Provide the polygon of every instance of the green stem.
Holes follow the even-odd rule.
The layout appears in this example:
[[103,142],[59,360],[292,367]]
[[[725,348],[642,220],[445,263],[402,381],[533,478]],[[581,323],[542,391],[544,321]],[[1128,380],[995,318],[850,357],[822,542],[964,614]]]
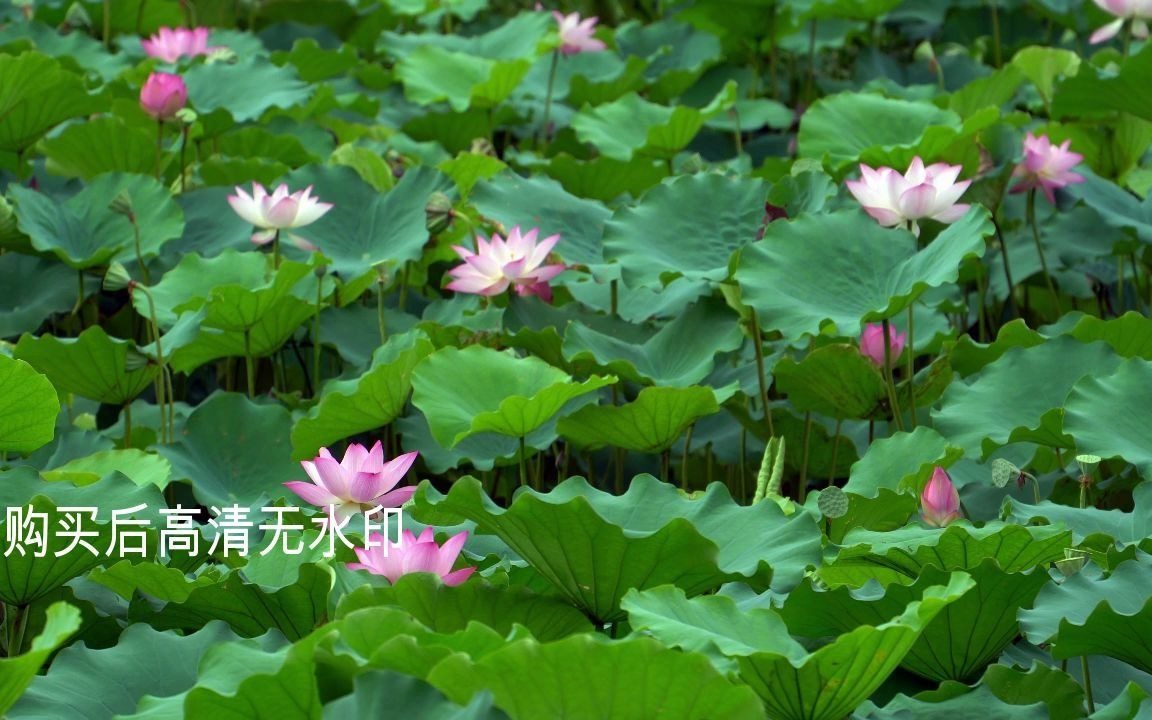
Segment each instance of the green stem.
[[550,119],[551,105],[553,100],[554,86],[557,73],[560,53],[559,48],[555,48],[552,55],[546,92],[544,111],[542,119],[540,153],[544,154],[548,146],[550,138],[549,125]]
[[1014,283],[1011,271],[1007,244],[1000,225],[996,218],[995,213],[992,213],[992,220],[996,235],[1000,245],[1000,251],[1007,288],[1007,301],[1009,304],[1009,309],[1012,314],[1019,316],[1019,311],[1015,301],[1014,288]]
[[523,487],[528,484],[526,462],[525,456],[526,450],[525,436],[519,436],[518,440],[519,448],[518,459],[520,486]]
[[102,36],[103,44],[108,51],[112,51],[111,40],[111,0],[103,0]]
[[682,491],[687,492],[689,488],[688,477],[688,471],[689,457],[691,450],[691,443],[694,426],[694,423],[689,425],[685,437],[684,448],[681,465],[681,471],[680,486]]
[[156,387],[157,403],[161,410],[161,444],[167,444],[173,440],[174,428],[171,424],[166,428],[164,421],[165,386],[164,382],[165,362],[162,346],[161,333],[155,303],[150,291],[142,285],[133,285],[134,290],[138,289],[144,294],[149,306],[149,315],[150,331],[156,345],[157,361],[160,369],[157,379]]
[[1034,476],[1031,478],[1034,491],[1034,501],[1036,505],[1039,505],[1041,501],[1040,489],[1038,479]]
[[254,399],[255,395],[255,365],[251,350],[251,332],[250,328],[246,327],[243,332],[248,395],[249,399]]
[[908,308],[908,323],[907,340],[906,381],[908,384],[908,397],[910,412],[910,419],[912,430],[917,427],[915,395],[915,389],[913,380],[914,374],[914,317],[913,308],[914,304],[910,304]]
[[842,419],[837,419],[835,427],[834,435],[831,454],[831,467],[827,483],[828,487],[833,486],[836,474],[838,454],[841,437],[840,435],[842,423]]
[[163,184],[162,175],[163,132],[164,124],[162,120],[157,120],[157,135],[156,152],[155,173],[157,181]]
[[1034,188],[1028,191],[1026,211],[1028,224],[1030,224],[1033,237],[1037,250],[1046,284],[1052,296],[1056,318],[1060,313],[1060,307],[1059,296],[1056,290],[1051,277],[1042,245],[1036,218],[1035,205],[1036,190]]
[[812,425],[813,421],[811,412],[805,413],[805,420],[800,473],[797,490],[797,503],[801,505],[805,502],[807,483],[807,477],[810,449],[810,441]]
[[381,269],[378,275],[377,285],[378,289],[377,296],[377,315],[378,329],[381,345],[385,344],[387,339],[386,322],[384,302],[385,287],[386,279]]
[[132,424],[131,403],[129,402],[124,404],[123,408],[124,420],[124,445],[126,449],[132,449]]
[[670,453],[670,449],[666,449],[661,454],[661,480],[668,483],[670,479],[670,468],[671,464]]
[[1081,664],[1087,707],[1089,715],[1094,714],[1095,710],[1091,678],[1087,656],[1081,656]]
[[[15,607],[14,616],[10,630],[11,634],[8,649],[8,656],[13,657],[20,654],[22,647],[30,608],[26,605]],[[10,610],[13,606],[8,606]]]
[[321,328],[320,317],[321,307],[323,299],[322,293],[323,281],[323,277],[318,277],[317,282],[316,305],[313,322],[313,364],[312,368],[313,376],[313,397],[318,397],[320,393],[322,345],[321,347],[320,333]]
[[991,22],[993,38],[993,51],[994,67],[999,68],[1002,64],[1002,57],[1001,34],[997,0],[989,0],[991,15]]
[[181,141],[179,151],[180,187],[181,194],[186,191],[186,149],[189,131],[186,123],[181,128]]
[[72,315],[77,317],[80,321],[81,329],[83,328],[82,318],[79,313],[82,306],[86,298],[86,294],[84,284],[84,277],[83,270],[77,270],[78,286],[77,284],[78,292],[77,300],[71,312]]
[[898,431],[903,431],[903,422],[894,381],[891,352],[891,328],[889,320],[885,318],[882,322],[882,340],[884,349],[885,371],[885,377],[892,415]]
[[143,258],[140,229],[135,217],[131,215],[130,220],[133,228],[134,234],[135,253],[142,279],[145,285],[151,285],[150,276]]
[[610,313],[612,317],[616,317],[618,312],[618,281],[614,279],[610,281]]
[[761,332],[756,311],[750,307],[749,311],[757,370],[757,374],[760,398],[770,438],[775,436],[772,417],[769,405],[768,390],[763,352]]
[[274,234],[272,242],[273,252],[273,269],[278,270],[280,263],[280,236],[281,232],[278,228]]

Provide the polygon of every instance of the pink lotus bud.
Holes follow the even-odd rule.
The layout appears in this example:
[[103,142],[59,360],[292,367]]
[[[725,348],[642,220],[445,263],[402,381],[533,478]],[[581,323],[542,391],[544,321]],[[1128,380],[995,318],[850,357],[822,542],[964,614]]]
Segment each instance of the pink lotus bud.
[[159,72],[152,72],[141,89],[140,98],[140,104],[143,110],[158,120],[169,120],[175,117],[176,113],[187,104],[187,88],[182,78],[178,75]]
[[[883,324],[873,324],[865,325],[859,343],[861,353],[867,357],[880,367],[885,367],[885,354]],[[890,361],[894,364],[902,352],[906,341],[906,334],[889,327],[891,340],[889,349]]]
[[594,17],[581,19],[580,14],[575,12],[566,15],[553,10],[553,15],[558,24],[561,43],[560,52],[567,55],[605,50],[606,46],[603,42],[593,36],[598,19]]
[[928,524],[935,527],[944,527],[953,521],[962,517],[959,496],[947,473],[938,465],[934,470],[931,478],[921,494],[921,510],[924,521]]

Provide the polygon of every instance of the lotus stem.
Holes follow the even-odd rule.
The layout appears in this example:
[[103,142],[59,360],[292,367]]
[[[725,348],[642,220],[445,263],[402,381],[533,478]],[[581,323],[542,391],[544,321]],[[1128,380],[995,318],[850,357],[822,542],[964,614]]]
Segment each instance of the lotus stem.
[[1052,296],[1056,315],[1060,314],[1060,307],[1059,296],[1056,290],[1051,277],[1042,245],[1036,218],[1035,205],[1036,190],[1034,188],[1028,191],[1027,200],[1027,220],[1031,227],[1033,237],[1037,250],[1042,270],[1048,289]]
[[610,289],[610,312],[611,316],[616,317],[618,313],[618,280],[615,279],[611,280],[609,285]]
[[274,234],[272,242],[273,262],[273,269],[277,271],[280,266],[280,236],[281,232],[278,228]]
[[321,324],[320,319],[321,306],[323,298],[322,294],[323,278],[318,276],[317,281],[316,306],[313,321],[313,330],[312,334],[313,344],[313,358],[312,371],[313,377],[312,386],[312,397],[318,397],[320,392],[322,348],[320,337]]
[[518,436],[518,459],[520,486],[525,487],[528,483],[526,461],[525,455],[526,451],[526,444],[524,436]]
[[179,151],[180,187],[180,192],[183,193],[186,191],[186,150],[189,132],[187,123],[181,126],[181,141]]
[[827,486],[831,488],[834,484],[834,480],[836,475],[838,455],[841,437],[840,435],[842,424],[842,419],[837,419],[835,427],[831,455],[831,467],[828,478]]
[[160,328],[154,300],[148,288],[138,284],[132,284],[132,289],[141,291],[147,300],[149,308],[149,324],[150,332],[156,345],[157,362],[160,369],[155,386],[157,402],[161,410],[161,443],[166,444],[172,440],[171,435],[175,433],[173,427],[165,428],[164,415],[165,391],[164,374],[166,365],[162,347]]
[[378,330],[380,338],[380,344],[384,345],[387,339],[386,320],[384,302],[384,298],[386,278],[383,269],[378,271],[377,287],[378,291],[376,296]]
[[681,491],[688,492],[688,467],[692,436],[694,427],[694,423],[689,425],[685,436],[684,449],[681,463],[680,482]]
[[551,60],[542,120],[540,150],[541,154],[546,152],[550,139],[549,127],[551,106],[553,99],[555,81],[558,70],[560,51],[557,47],[553,52]]
[[163,120],[157,120],[157,127],[156,157],[155,168],[155,173],[157,181],[163,184],[162,173],[163,134],[164,125]]
[[993,38],[993,53],[994,67],[999,68],[1002,64],[1002,55],[1001,32],[997,0],[989,0],[992,32]]
[[112,51],[111,42],[111,0],[103,0],[102,35],[103,44],[108,51]]
[[885,368],[885,377],[891,408],[890,408],[894,422],[898,431],[903,431],[903,422],[894,382],[891,352],[891,328],[889,320],[885,317],[882,321]]
[[134,214],[130,214],[128,218],[133,228],[134,236],[134,245],[136,257],[142,280],[145,285],[151,285],[150,276],[143,258],[140,229]]
[[996,235],[1000,245],[1000,250],[1005,278],[1008,290],[1007,301],[1009,304],[1009,308],[1014,314],[1019,315],[1015,300],[1014,289],[1014,283],[1011,271],[1007,244],[1000,225],[996,218],[995,213],[992,213],[992,220]]
[[131,400],[123,405],[124,423],[124,446],[127,450],[132,448],[132,425]]
[[909,304],[908,311],[907,350],[906,371],[906,380],[908,384],[908,397],[910,412],[910,422],[913,429],[917,427],[915,393],[915,389],[913,381],[914,375],[914,304]]
[[[23,644],[23,639],[27,623],[29,606],[25,605],[17,605],[15,608],[11,626],[11,633],[8,648],[8,656],[13,657],[20,654],[20,651]],[[8,606],[10,610],[14,606]]]
[[1087,656],[1081,656],[1081,666],[1084,684],[1085,695],[1087,706],[1089,716],[1095,713],[1095,709],[1089,665]]
[[661,454],[661,480],[668,483],[670,480],[671,464],[670,449],[665,449]]
[[807,476],[809,457],[811,432],[813,419],[811,412],[806,412],[805,417],[801,466],[797,489],[797,502],[802,505],[805,500],[807,484]]
[[246,327],[243,332],[248,395],[249,399],[255,399],[255,369],[254,360],[251,350],[251,329]]
[[774,438],[775,434],[769,404],[767,380],[765,370],[761,332],[756,311],[750,307],[750,321],[752,332],[760,399],[769,436]]

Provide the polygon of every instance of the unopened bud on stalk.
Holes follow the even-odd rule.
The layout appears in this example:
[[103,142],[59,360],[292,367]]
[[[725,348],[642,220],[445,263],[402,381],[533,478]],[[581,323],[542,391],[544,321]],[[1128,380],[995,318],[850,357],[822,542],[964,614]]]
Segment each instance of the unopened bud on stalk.
[[108,291],[118,291],[132,286],[134,282],[123,265],[117,261],[110,264],[103,280],[103,288]]
[[130,196],[126,190],[122,190],[112,201],[108,206],[111,211],[126,216],[130,221],[134,222],[135,218],[133,204]]
[[426,205],[426,230],[433,235],[437,235],[447,231],[456,215],[452,200],[442,192],[434,192]]

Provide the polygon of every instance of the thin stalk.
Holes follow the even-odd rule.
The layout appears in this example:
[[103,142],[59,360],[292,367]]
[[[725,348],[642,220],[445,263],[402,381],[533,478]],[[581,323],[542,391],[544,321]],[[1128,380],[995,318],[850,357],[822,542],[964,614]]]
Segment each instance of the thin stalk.
[[246,327],[243,332],[244,340],[245,361],[247,382],[248,399],[254,399],[255,395],[255,365],[251,350],[251,329]]
[[562,447],[561,466],[561,475],[560,480],[562,481],[569,478],[571,449],[568,442],[566,440]]
[[837,419],[835,427],[831,456],[831,468],[829,472],[827,487],[833,486],[837,468],[838,455],[841,437],[840,435],[842,423],[842,419]]
[[320,390],[322,349],[320,337],[321,324],[320,319],[321,306],[323,301],[322,290],[323,285],[322,278],[317,278],[316,307],[313,320],[313,330],[312,334],[313,344],[313,361],[312,366],[313,380],[312,385],[313,397],[318,397]]
[[670,449],[666,449],[661,454],[661,479],[665,482],[669,482],[670,478]]
[[807,484],[807,477],[810,449],[811,430],[813,421],[811,412],[805,413],[805,422],[803,440],[801,467],[797,490],[797,503],[803,505],[805,500]]
[[885,377],[893,418],[898,431],[903,431],[903,426],[902,416],[894,384],[890,341],[891,333],[890,322],[886,318],[882,321],[885,368]]
[[175,415],[174,403],[175,399],[171,370],[165,363],[161,370],[165,378],[166,392],[165,392],[168,405],[168,433],[169,441],[174,441]]
[[616,317],[618,312],[618,281],[614,279],[610,281],[610,313],[612,317]]
[[769,405],[767,381],[765,370],[765,365],[763,353],[761,332],[756,311],[750,308],[750,317],[757,371],[760,399],[770,438],[775,436],[771,413]]
[[181,126],[181,141],[179,151],[180,185],[180,190],[182,194],[186,191],[186,149],[189,131],[187,123]]
[[141,277],[145,285],[151,285],[150,276],[143,258],[141,239],[141,234],[139,226],[134,215],[129,217],[134,233],[134,244],[136,257]]
[[164,124],[162,120],[157,120],[157,127],[156,157],[155,168],[155,174],[157,181],[163,183],[162,178],[162,163],[163,141],[163,134]]
[[1095,710],[1091,678],[1087,656],[1081,656],[1081,666],[1083,678],[1086,701],[1089,715],[1094,714]]
[[990,8],[992,32],[993,36],[993,51],[994,67],[999,68],[1002,64],[1002,55],[1001,34],[997,0],[989,0]]
[[381,345],[386,343],[387,335],[384,302],[385,286],[386,279],[383,270],[378,273],[377,287],[378,285],[377,302],[377,319]]
[[732,115],[734,122],[734,128],[733,132],[735,148],[737,157],[740,157],[743,153],[743,142],[739,114],[737,110],[734,108],[729,111]]
[[1125,293],[1125,271],[1122,256],[1117,256],[1117,300],[1116,305],[1118,314],[1124,313]]
[[544,111],[542,119],[541,136],[541,140],[539,145],[541,154],[545,152],[550,140],[549,124],[550,120],[551,105],[553,100],[554,86],[557,73],[560,53],[559,48],[555,48],[552,55],[546,92]]
[[[977,277],[977,292],[979,297],[978,314],[978,338],[980,342],[987,342],[988,334],[985,300],[987,291],[987,285],[983,273],[980,273]],[[968,327],[966,323],[961,330],[966,331]]]
[[408,265],[404,264],[400,271],[399,280],[399,295],[397,303],[399,312],[405,312],[406,301],[408,290]]
[[130,449],[133,447],[132,442],[132,424],[131,403],[129,402],[124,404],[123,408],[124,420],[124,445],[126,449]]
[[12,622],[10,641],[8,647],[8,653],[9,657],[13,657],[19,654],[22,646],[29,613],[29,607],[25,605],[15,607],[15,616]]
[[1133,34],[1132,31],[1132,22],[1127,22],[1124,27],[1124,31],[1122,43],[1122,58],[1127,59],[1129,55],[1130,46]]
[[691,450],[691,445],[692,435],[694,427],[694,423],[689,425],[686,433],[683,453],[681,465],[680,480],[681,491],[688,492],[688,469],[689,457]]
[[82,318],[79,313],[86,298],[86,294],[84,284],[84,277],[83,270],[78,270],[77,273],[78,283],[77,287],[78,291],[77,300],[71,312],[72,315],[77,317],[80,320],[81,330],[83,325]]
[[280,236],[281,232],[278,228],[274,234],[272,242],[273,250],[273,269],[278,270],[280,263]]
[[1008,291],[1007,300],[1009,307],[1013,314],[1019,317],[1019,312],[1015,301],[1014,288],[1015,287],[1010,266],[1007,244],[1000,225],[996,218],[995,213],[992,213],[992,220],[1000,246],[1003,268]]
[[1036,190],[1034,188],[1028,191],[1026,208],[1027,220],[1030,225],[1033,237],[1037,250],[1043,273],[1048,289],[1052,296],[1056,316],[1060,315],[1060,307],[1059,296],[1051,278],[1042,245],[1036,218],[1035,207]]
[[917,426],[915,395],[915,389],[913,381],[914,373],[914,320],[913,305],[910,304],[908,308],[907,352],[906,369],[906,380],[908,384],[908,397],[911,421],[911,426],[914,430]]
[[518,459],[520,486],[524,488],[528,483],[526,461],[525,457],[526,449],[525,436],[520,436],[518,439],[519,448]]
[[102,35],[102,40],[106,49],[112,51],[111,40],[111,0],[103,0]]

